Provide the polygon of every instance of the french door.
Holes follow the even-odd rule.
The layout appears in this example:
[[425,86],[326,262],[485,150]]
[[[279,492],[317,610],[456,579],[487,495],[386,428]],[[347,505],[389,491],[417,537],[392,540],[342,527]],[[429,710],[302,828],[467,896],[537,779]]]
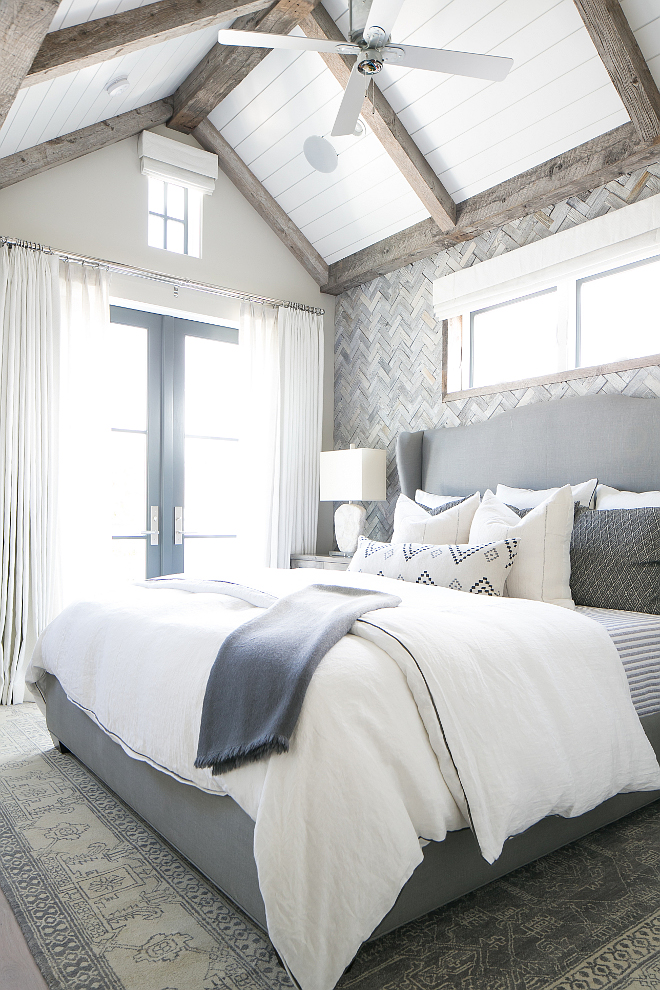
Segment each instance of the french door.
[[238,421],[241,398],[238,365],[237,329],[112,306],[109,362],[113,392],[111,403],[111,457],[112,557],[115,576],[128,581],[181,572],[198,576],[213,576],[236,555]]

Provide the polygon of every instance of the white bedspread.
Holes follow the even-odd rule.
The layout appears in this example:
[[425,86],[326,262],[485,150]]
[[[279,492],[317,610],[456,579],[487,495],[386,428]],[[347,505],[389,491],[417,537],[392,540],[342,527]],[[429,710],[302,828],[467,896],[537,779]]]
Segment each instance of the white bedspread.
[[660,788],[660,769],[631,703],[623,666],[605,628],[574,612],[531,601],[489,598],[359,574],[299,569],[231,574],[233,579],[279,596],[311,583],[342,584],[391,591],[404,599],[400,608],[368,613],[325,657],[311,681],[289,752],[217,777],[193,768],[206,679],[224,636],[255,613],[253,606],[207,591],[207,584],[184,582],[128,589],[114,598],[71,605],[46,629],[37,646],[27,680],[37,681],[43,669],[56,675],[70,699],[88,711],[131,754],[207,791],[230,794],[255,821],[255,854],[271,939],[304,990],[330,990],[361,944],[393,905],[400,890],[422,858],[419,837],[441,841],[448,831],[472,824],[486,860],[495,860],[505,840],[548,814],[577,816],[617,792]]

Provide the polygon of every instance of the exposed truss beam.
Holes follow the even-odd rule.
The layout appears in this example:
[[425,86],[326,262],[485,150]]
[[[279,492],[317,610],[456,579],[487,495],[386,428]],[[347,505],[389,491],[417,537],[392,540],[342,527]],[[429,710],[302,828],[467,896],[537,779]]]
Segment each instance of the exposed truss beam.
[[171,114],[172,109],[170,100],[161,100],[62,136],[4,158],[0,159],[0,188],[5,187],[128,138],[144,130],[166,122]]
[[207,150],[218,155],[220,168],[230,179],[249,203],[266,222],[319,285],[324,284],[328,278],[328,265],[316,250],[210,121],[205,120],[192,132],[197,141]]
[[618,0],[573,0],[600,56],[640,138],[648,141],[660,133],[660,93]]
[[[444,230],[451,230],[455,225],[456,205],[378,87],[373,86],[373,98],[366,97],[362,112],[369,126],[440,228]],[[346,40],[324,7],[320,5],[299,25],[308,38],[345,42]],[[321,53],[321,57],[343,88],[347,85],[355,57]]]
[[[168,126],[188,134],[203,121],[208,115],[269,53],[271,49],[259,49],[216,44],[183,82],[174,95],[174,114]],[[278,0],[266,10],[237,19],[231,27],[242,30],[257,30],[274,33],[287,34],[309,14],[319,0]]]
[[4,122],[20,87],[48,30],[59,5],[59,0],[1,0],[0,5],[0,128]]
[[488,230],[560,202],[570,196],[585,193],[626,173],[660,160],[660,136],[651,141],[640,141],[633,123],[627,123],[521,174],[503,182],[457,205],[457,227],[449,234],[442,232],[432,220],[425,220],[331,265],[328,283],[322,287],[324,292],[335,294],[436,253]]
[[183,3],[179,0],[157,0],[144,6],[90,21],[47,34],[22,85],[26,87],[135,51],[254,12],[267,5],[267,0],[193,0],[189,3]]

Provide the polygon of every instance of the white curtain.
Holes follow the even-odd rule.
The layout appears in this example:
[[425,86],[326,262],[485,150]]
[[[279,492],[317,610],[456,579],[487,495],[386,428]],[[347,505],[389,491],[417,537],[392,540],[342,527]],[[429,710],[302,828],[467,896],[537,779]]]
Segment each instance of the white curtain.
[[259,565],[289,568],[291,553],[315,553],[318,515],[318,479],[321,436],[323,364],[323,341],[322,320],[319,315],[291,308],[246,303],[242,305],[239,340],[243,363],[243,379],[246,385],[246,410],[241,440],[244,479],[243,518],[239,527],[239,538],[248,558]]
[[109,332],[109,278],[107,272],[94,266],[76,264],[62,261],[60,268],[61,381],[59,475],[59,529],[62,584],[61,595],[63,605],[104,586],[110,579],[111,527],[111,510],[110,429],[104,352]]
[[106,574],[109,551],[107,425],[104,421],[105,402],[102,348],[109,321],[107,273],[96,268],[65,263],[39,249],[0,246],[0,442],[2,554],[0,565],[0,704],[23,702],[25,670],[38,635],[64,604],[90,589],[93,574]]
[[59,295],[57,259],[40,251],[4,245],[0,248],[0,440],[2,555],[0,566],[0,703],[19,703],[23,700],[25,667],[40,632],[57,610],[56,535],[58,399]]

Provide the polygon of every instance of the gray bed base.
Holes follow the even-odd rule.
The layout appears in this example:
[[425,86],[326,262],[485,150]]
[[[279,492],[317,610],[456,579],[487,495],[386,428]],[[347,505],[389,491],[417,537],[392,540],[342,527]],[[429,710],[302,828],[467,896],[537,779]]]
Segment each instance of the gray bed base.
[[[613,396],[598,396],[545,402],[504,413],[483,424],[400,435],[397,447],[397,460],[402,491],[413,499],[417,487],[438,494],[466,494],[502,483],[520,487],[545,488],[594,478],[618,488],[640,491],[660,488],[658,441],[660,434],[660,401]],[[176,780],[145,763],[131,758],[70,701],[55,678],[47,674],[40,683],[47,705],[48,730],[261,927],[266,930],[265,910],[259,889],[253,850],[254,823],[231,798],[211,795]],[[467,829],[449,834],[445,841],[424,846],[424,859],[402,890],[394,906],[370,937],[376,938],[660,798],[660,791],[617,795],[586,814],[574,819],[548,817],[506,843],[500,859],[490,867],[481,857],[473,834]],[[648,737],[660,758],[660,712],[641,720]]]
[[[47,673],[39,685],[47,705],[47,725],[52,735],[92,771],[247,914],[265,932],[266,920],[253,853],[254,822],[231,798],[207,793],[182,783],[142,761],[131,758],[79,708],[70,702],[55,677]],[[370,937],[375,939],[517,868],[543,856],[660,798],[660,791],[619,794],[574,820],[550,816],[506,842],[502,856],[492,865],[485,863],[471,830],[452,831],[443,842],[431,842],[424,847],[424,859],[400,893],[396,903]],[[660,758],[660,712],[640,721]]]

